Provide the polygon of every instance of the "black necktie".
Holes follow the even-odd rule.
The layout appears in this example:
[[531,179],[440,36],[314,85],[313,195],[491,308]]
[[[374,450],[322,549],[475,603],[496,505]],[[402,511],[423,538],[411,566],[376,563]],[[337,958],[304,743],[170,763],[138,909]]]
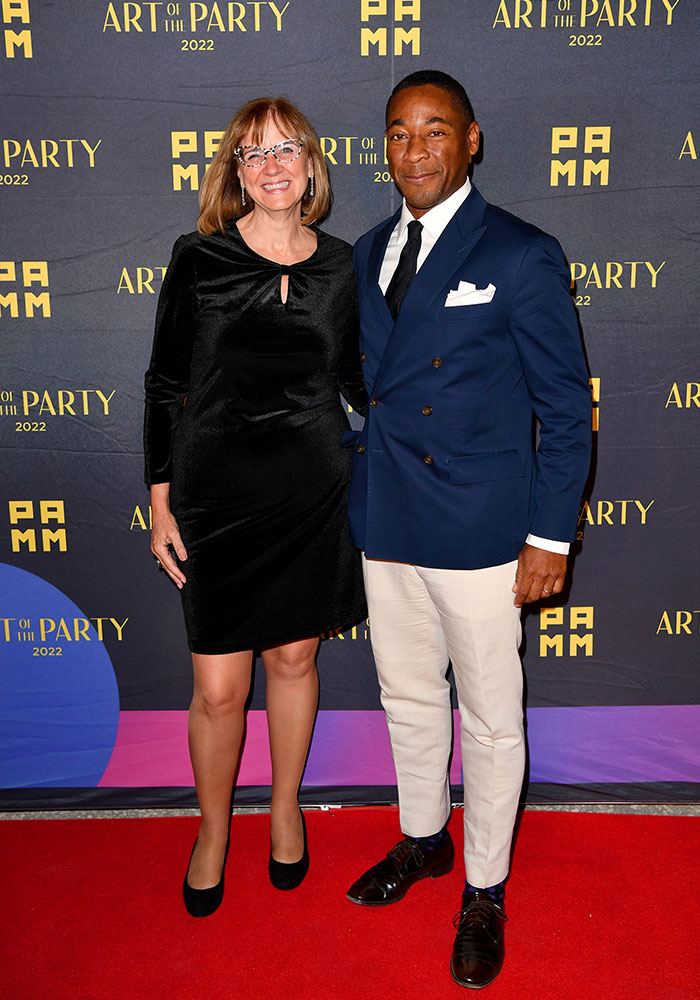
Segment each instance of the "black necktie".
[[416,273],[417,258],[420,253],[422,225],[419,221],[415,220],[408,224],[408,239],[401,252],[397,266],[385,293],[385,298],[392,316],[396,320],[402,301],[411,282]]

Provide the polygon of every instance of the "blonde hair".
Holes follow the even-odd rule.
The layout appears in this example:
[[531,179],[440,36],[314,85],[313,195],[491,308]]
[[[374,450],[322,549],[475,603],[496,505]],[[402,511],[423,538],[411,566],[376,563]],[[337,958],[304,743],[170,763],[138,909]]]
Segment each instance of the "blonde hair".
[[255,144],[261,142],[267,121],[271,118],[280,130],[289,133],[286,137],[303,140],[303,149],[313,163],[315,194],[310,198],[308,187],[301,204],[303,225],[311,225],[321,220],[330,208],[331,192],[326,164],[316,133],[306,118],[295,105],[282,97],[272,98],[263,97],[250,101],[238,110],[228,125],[215,156],[202,181],[199,198],[200,210],[197,230],[207,235],[224,230],[226,223],[249,213],[254,208],[249,199],[244,206],[237,169],[238,161],[234,152],[249,134]]

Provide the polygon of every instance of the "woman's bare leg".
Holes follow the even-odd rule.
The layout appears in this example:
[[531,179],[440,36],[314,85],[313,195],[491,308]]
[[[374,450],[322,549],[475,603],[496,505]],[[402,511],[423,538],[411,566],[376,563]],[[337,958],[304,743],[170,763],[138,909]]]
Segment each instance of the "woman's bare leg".
[[252,650],[222,655],[193,654],[194,678],[194,693],[189,712],[188,728],[190,753],[201,814],[199,836],[186,879],[192,888],[203,889],[216,885],[220,880],[230,821],[230,809],[234,777],[239,758],[244,726],[244,708],[250,687],[252,660]]
[[318,678],[315,662],[319,639],[315,637],[268,648],[262,654],[266,672],[266,701],[272,769],[271,824],[271,843],[274,860],[286,863],[298,862],[303,852],[303,832],[297,797],[318,704]]

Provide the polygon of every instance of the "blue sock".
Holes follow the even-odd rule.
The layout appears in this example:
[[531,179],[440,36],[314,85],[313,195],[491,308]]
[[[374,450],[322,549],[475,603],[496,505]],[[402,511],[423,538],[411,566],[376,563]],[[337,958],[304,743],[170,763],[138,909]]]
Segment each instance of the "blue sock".
[[[466,897],[475,892],[486,895],[492,902],[501,907],[504,905],[505,889],[504,882],[500,882],[492,886],[484,888],[471,885],[466,879],[464,892]],[[468,903],[468,898],[465,898],[465,902]]]
[[447,824],[439,831],[433,835],[425,837],[416,837],[410,838],[413,840],[422,848],[430,849],[438,847],[444,843],[448,837]]

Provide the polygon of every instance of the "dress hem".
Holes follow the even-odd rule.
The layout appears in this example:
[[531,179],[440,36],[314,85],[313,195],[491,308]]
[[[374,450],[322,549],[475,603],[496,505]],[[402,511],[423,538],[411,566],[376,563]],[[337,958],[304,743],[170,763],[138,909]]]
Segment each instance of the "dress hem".
[[315,637],[331,631],[344,631],[368,616],[366,605],[363,610],[356,610],[346,615],[336,616],[334,620],[341,623],[306,629],[300,629],[294,635],[274,636],[268,636],[262,641],[242,643],[236,643],[233,649],[229,643],[196,643],[197,649],[188,643],[188,647],[191,653],[198,655],[223,655],[250,650],[256,652],[271,647]]

